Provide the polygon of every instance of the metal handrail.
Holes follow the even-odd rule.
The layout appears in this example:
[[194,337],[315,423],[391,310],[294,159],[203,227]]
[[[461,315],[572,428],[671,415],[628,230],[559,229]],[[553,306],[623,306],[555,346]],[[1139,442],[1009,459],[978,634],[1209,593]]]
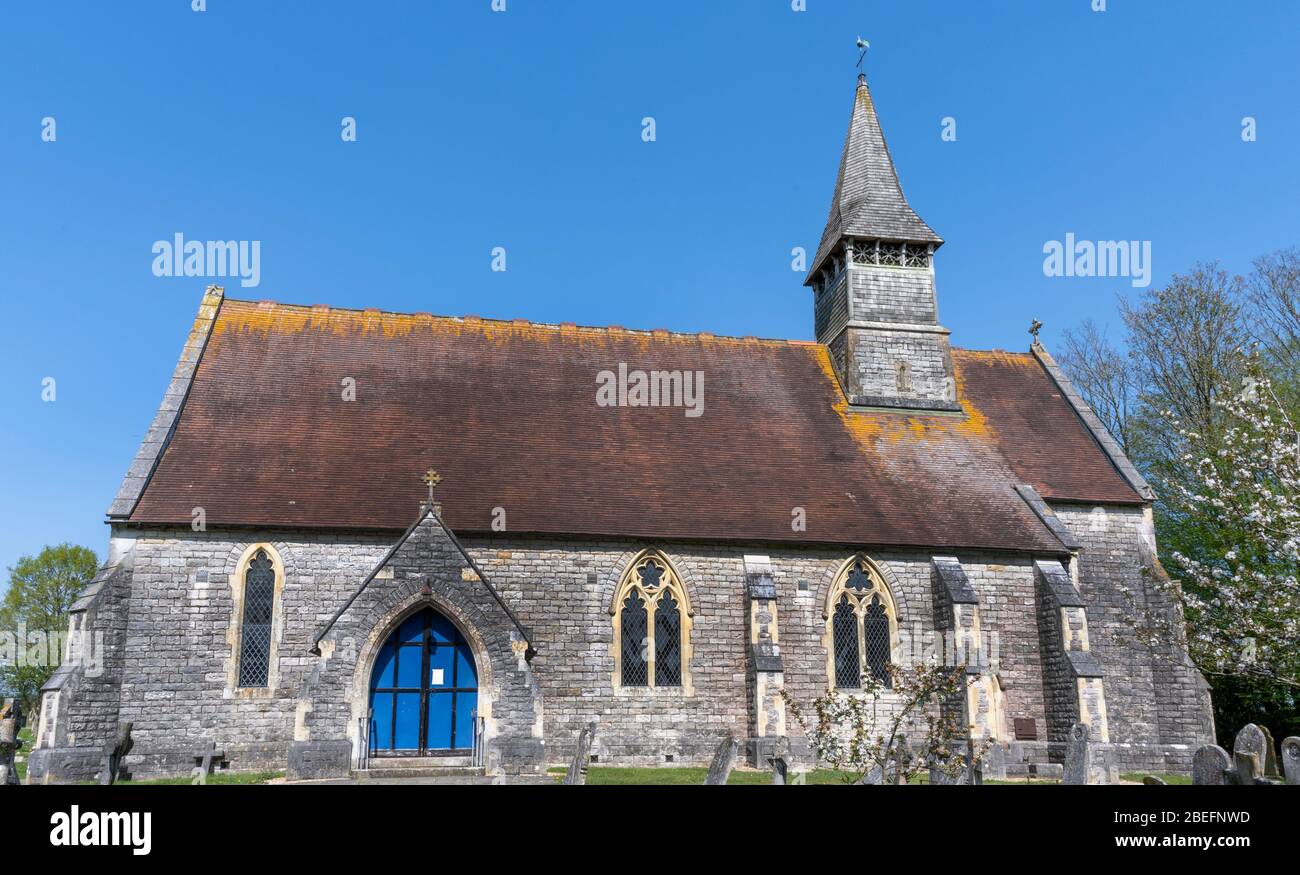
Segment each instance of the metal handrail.
[[367,770],[371,753],[371,742],[370,727],[373,720],[373,709],[367,711],[366,716],[358,718],[358,770]]
[[475,768],[484,766],[483,734],[485,722],[483,718],[479,717],[475,708],[471,713],[474,729],[472,747],[472,764]]

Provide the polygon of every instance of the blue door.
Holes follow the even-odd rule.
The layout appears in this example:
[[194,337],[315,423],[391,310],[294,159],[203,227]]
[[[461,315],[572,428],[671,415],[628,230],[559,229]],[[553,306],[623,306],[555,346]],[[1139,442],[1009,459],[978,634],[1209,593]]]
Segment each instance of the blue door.
[[436,754],[467,750],[473,747],[474,717],[477,704],[477,673],[468,641],[448,619],[429,607],[407,618],[381,647],[370,680],[370,748],[375,754],[412,755]]

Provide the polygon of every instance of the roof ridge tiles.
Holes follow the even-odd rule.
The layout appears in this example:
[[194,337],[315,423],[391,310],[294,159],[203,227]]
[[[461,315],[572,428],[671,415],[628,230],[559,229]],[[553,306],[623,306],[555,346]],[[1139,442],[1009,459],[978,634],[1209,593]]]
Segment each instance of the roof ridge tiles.
[[612,325],[603,326],[583,325],[568,321],[559,323],[539,322],[523,318],[495,318],[469,314],[458,316],[431,313],[427,311],[409,312],[373,308],[340,307],[320,304],[307,305],[268,300],[255,301],[226,297],[226,301],[233,305],[250,305],[262,309],[281,309],[369,317],[417,318],[458,323],[489,323],[504,326],[520,327],[613,334],[628,334],[647,337],[664,336],[696,339],[798,346],[822,346],[816,340],[729,335],[722,335],[709,331],[685,332],[662,328],[643,329]]

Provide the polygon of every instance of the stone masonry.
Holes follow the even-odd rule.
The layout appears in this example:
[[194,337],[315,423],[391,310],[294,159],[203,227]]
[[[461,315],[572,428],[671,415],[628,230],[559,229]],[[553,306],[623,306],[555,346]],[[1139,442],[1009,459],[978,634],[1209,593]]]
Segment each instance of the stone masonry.
[[[433,526],[417,529],[322,640],[316,655],[312,639],[394,546],[382,539],[266,532],[233,533],[156,530],[136,532],[93,621],[123,640],[102,679],[79,679],[73,693],[45,716],[46,751],[33,760],[34,780],[85,778],[95,765],[77,751],[101,750],[115,718],[134,722],[136,746],[127,764],[138,775],[187,772],[191,748],[212,739],[237,769],[286,768],[292,746],[333,745],[334,771],[346,771],[357,751],[357,729],[375,646],[411,610],[430,603],[458,623],[474,644],[489,723],[488,769],[500,772],[530,771],[566,762],[579,731],[593,720],[600,726],[593,752],[599,765],[706,764],[721,735],[749,738],[754,731],[755,609],[778,607],[783,686],[805,710],[828,688],[826,617],[828,588],[851,551],[817,548],[767,550],[774,602],[749,586],[744,545],[657,544],[679,568],[695,611],[691,642],[693,689],[613,688],[611,599],[628,563],[644,545],[632,542],[499,538],[469,540],[467,548],[520,620],[537,655],[526,662],[520,634]],[[1069,524],[1084,526],[1080,589],[1087,597],[1093,648],[1110,678],[1106,692],[1110,728],[1127,768],[1181,768],[1205,734],[1201,713],[1161,723],[1154,715],[1152,679],[1159,670],[1146,650],[1103,643],[1130,634],[1120,615],[1121,586],[1135,582],[1128,565],[1110,567],[1101,559],[1135,550],[1136,519],[1112,508],[1104,531],[1091,530],[1092,512],[1062,512]],[[978,602],[982,635],[996,639],[1002,711],[996,737],[1010,738],[1010,721],[1027,716],[1043,727],[1040,741],[1064,746],[1070,725],[1051,710],[1057,673],[1042,643],[1057,634],[1036,610],[1035,567],[1030,558],[958,553],[955,558]],[[232,690],[232,574],[250,545],[271,544],[283,560],[285,577],[275,634],[276,682],[266,690]],[[934,556],[904,551],[873,551],[898,607],[900,629],[935,632]],[[798,756],[801,729],[791,720],[786,727]]]

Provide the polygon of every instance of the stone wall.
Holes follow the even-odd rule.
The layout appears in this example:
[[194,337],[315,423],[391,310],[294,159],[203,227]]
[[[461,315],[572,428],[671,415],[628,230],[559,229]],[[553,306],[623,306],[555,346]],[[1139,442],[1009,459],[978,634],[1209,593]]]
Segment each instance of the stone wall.
[[1091,650],[1103,667],[1110,736],[1124,768],[1187,771],[1196,747],[1213,741],[1208,685],[1181,650],[1169,642],[1152,648],[1138,635],[1144,610],[1167,610],[1172,607],[1153,589],[1148,576],[1154,571],[1154,539],[1149,512],[1140,507],[1053,505],[1053,509],[1081,544],[1077,561],[1077,586],[1086,603]]
[[[233,768],[285,767],[290,746],[298,744],[302,762],[315,762],[355,740],[367,693],[369,661],[376,645],[403,616],[427,602],[463,625],[490,684],[492,769],[521,772],[564,762],[582,727],[594,719],[599,725],[593,752],[599,764],[706,764],[721,735],[748,736],[751,723],[750,636],[744,555],[764,553],[771,558],[785,688],[805,712],[827,688],[826,601],[835,575],[852,553],[847,549],[668,544],[499,537],[467,539],[465,545],[522,624],[537,655],[525,662],[521,634],[453,547],[438,531],[419,529],[324,638],[319,656],[310,652],[315,636],[394,546],[392,537],[147,530],[138,533],[131,555],[118,716],[100,699],[75,706],[105,727],[119,718],[135,723],[136,749],[129,764],[138,775],[173,770],[194,746],[211,740],[226,750]],[[1156,714],[1157,681],[1150,653],[1120,626],[1119,584],[1141,582],[1135,541],[1142,511],[1109,510],[1105,526],[1094,531],[1091,511],[1060,507],[1060,514],[1085,544],[1079,559],[1080,589],[1087,600],[1094,650],[1105,668],[1112,739],[1130,754],[1126,766],[1153,768],[1180,761],[1167,747],[1197,740],[1184,715],[1199,715],[1198,704],[1171,693],[1169,722]],[[633,557],[646,546],[659,547],[676,566],[693,607],[689,688],[616,688],[612,609],[615,589]],[[1016,717],[1033,717],[1048,742],[1048,717],[1033,562],[1021,557],[956,552],[978,600],[985,638],[996,643],[1007,728]],[[269,543],[283,560],[285,579],[275,633],[277,671],[270,689],[234,689],[234,586],[239,560],[252,544]],[[936,629],[931,556],[922,552],[872,551],[897,602],[900,628],[925,634]],[[802,739],[796,720],[788,721],[792,742]],[[103,740],[79,737],[75,743],[101,745]]]
[[[873,329],[850,327],[845,332],[847,342],[844,358],[846,392],[854,403],[863,403],[860,397],[913,398],[951,402],[955,401],[955,386],[948,338],[946,334],[912,331]],[[900,386],[898,371],[899,363],[906,363],[909,369],[908,386]]]

